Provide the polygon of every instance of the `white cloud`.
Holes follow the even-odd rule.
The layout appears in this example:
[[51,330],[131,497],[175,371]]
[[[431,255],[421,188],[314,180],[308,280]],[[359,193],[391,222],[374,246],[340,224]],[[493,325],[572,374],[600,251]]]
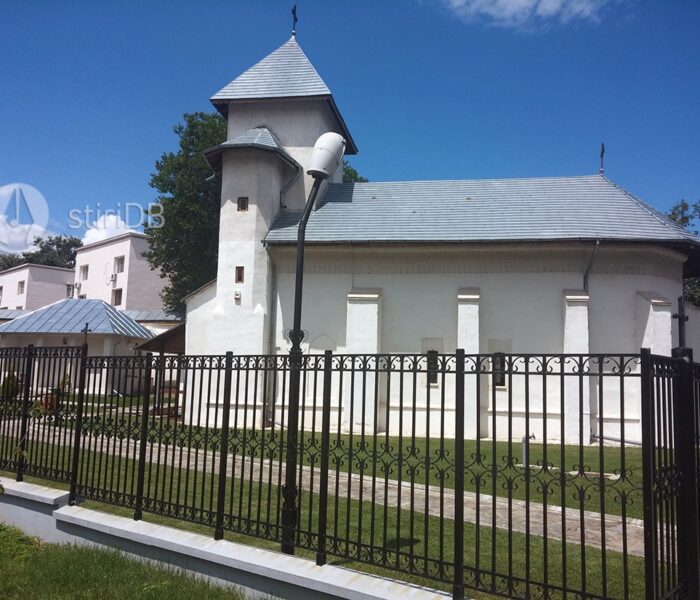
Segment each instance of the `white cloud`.
[[0,253],[19,253],[35,249],[33,240],[37,237],[44,237],[50,233],[42,226],[35,224],[24,224],[8,219],[6,215],[0,213]]
[[97,219],[91,227],[87,229],[82,239],[84,245],[104,240],[134,230],[129,228],[125,222],[117,215],[110,214],[101,216]]
[[482,20],[499,26],[523,28],[540,26],[554,22],[563,24],[576,20],[599,21],[600,13],[604,5],[612,0],[442,0],[445,6],[455,15],[468,21],[477,21]]

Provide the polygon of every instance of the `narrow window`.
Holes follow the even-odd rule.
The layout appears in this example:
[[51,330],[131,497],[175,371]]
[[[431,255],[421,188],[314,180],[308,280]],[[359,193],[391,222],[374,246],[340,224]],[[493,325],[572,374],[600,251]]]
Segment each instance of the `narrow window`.
[[80,280],[83,281],[87,280],[88,276],[89,265],[84,265],[80,267]]
[[249,200],[248,197],[239,197],[237,200],[237,209],[239,212],[248,211]]
[[123,256],[119,256],[114,258],[114,273],[120,273],[124,272],[125,257]]
[[4,287],[0,286],[0,301],[1,303],[3,292],[3,288]]
[[244,267],[242,266],[237,266],[235,269],[235,283],[243,283],[244,281]]
[[72,298],[74,293],[74,284],[66,284],[66,297],[68,298]]
[[17,294],[20,295],[24,294],[25,290],[25,281],[23,280],[21,281],[19,281],[17,285]]
[[438,352],[433,350],[427,352],[427,366],[428,384],[433,385],[437,385],[438,383],[439,366],[438,365]]
[[493,385],[497,387],[504,387],[506,384],[506,361],[505,354],[501,353],[494,353],[492,359],[492,367],[493,371],[492,375],[493,381]]
[[122,303],[122,289],[114,289],[112,292],[112,305],[115,306],[120,306]]

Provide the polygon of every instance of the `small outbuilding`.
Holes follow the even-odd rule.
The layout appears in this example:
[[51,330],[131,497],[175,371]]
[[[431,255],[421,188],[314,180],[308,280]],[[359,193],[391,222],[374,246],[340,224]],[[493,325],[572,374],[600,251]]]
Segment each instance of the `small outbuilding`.
[[98,356],[120,356],[133,354],[137,345],[155,336],[152,332],[127,315],[102,300],[69,298],[20,316],[0,326],[0,346],[5,347],[26,346],[30,344],[37,346],[75,346],[83,344],[87,332],[88,354]]

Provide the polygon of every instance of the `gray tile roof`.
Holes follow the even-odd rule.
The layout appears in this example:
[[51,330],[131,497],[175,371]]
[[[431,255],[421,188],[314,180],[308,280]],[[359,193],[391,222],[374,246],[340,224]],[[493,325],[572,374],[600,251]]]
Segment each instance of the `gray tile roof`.
[[295,159],[289,155],[285,148],[274,135],[270,130],[263,126],[259,126],[219,145],[204,150],[203,154],[212,167],[217,172],[221,170],[221,155],[225,150],[248,148],[255,148],[277,153],[280,157],[292,167],[301,169],[301,167]]
[[346,154],[352,155],[357,153],[357,147],[328,87],[297,43],[294,35],[288,41],[243,73],[211,97],[211,102],[226,117],[229,103],[240,101],[287,98],[323,98],[339,124],[339,132],[347,140]]
[[[311,243],[406,242],[481,242],[574,240],[591,239],[630,241],[639,240],[700,243],[699,239],[615,184],[604,176],[593,176],[488,180],[380,182],[330,185],[322,206],[312,214],[307,227],[306,240]],[[271,243],[295,242],[297,225],[301,213],[284,211],[279,214],[264,241]]]
[[297,43],[293,35],[288,41],[224,87],[211,98],[212,102],[231,100],[289,97],[300,97],[331,94],[331,92]]
[[137,323],[130,317],[101,300],[89,299],[66,299],[31,312],[4,324],[0,325],[0,335],[9,333],[18,334],[80,334],[87,322],[92,334],[115,335],[134,338],[149,339],[154,336],[150,331]]

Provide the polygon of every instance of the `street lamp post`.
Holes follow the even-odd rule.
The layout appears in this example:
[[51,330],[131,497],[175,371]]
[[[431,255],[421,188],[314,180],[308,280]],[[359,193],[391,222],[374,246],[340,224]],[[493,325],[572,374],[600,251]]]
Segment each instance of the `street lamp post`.
[[337,133],[326,133],[319,137],[314,147],[308,172],[313,177],[314,181],[298,226],[293,327],[289,335],[291,346],[289,357],[289,391],[285,481],[283,489],[282,526],[282,552],[294,555],[296,521],[298,509],[297,504],[298,489],[296,484],[298,449],[298,421],[300,384],[303,356],[301,345],[304,336],[301,326],[305,235],[307,222],[323,182],[331,178],[342,161],[345,148],[345,140]]

